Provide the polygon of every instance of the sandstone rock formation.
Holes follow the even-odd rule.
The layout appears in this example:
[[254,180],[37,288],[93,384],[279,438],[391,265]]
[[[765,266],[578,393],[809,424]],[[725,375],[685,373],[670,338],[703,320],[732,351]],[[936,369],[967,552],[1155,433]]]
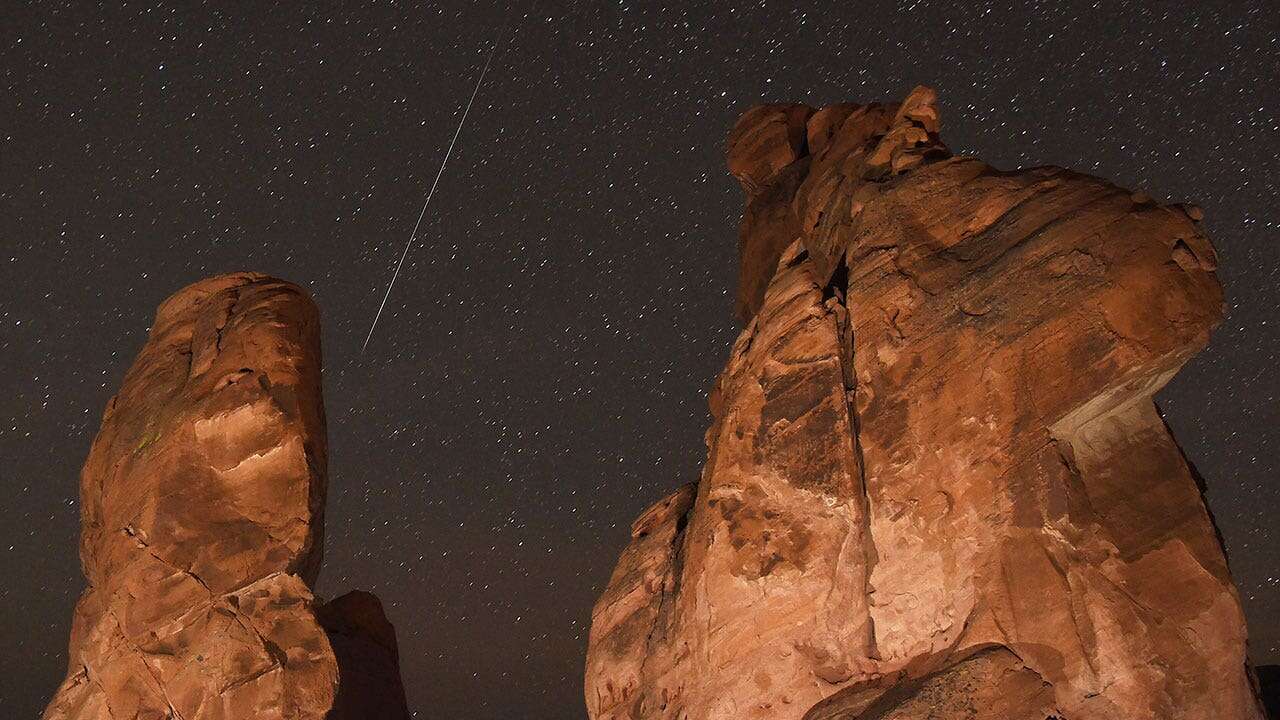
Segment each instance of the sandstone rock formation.
[[585,697],[593,719],[920,718],[1120,720],[1189,718],[1256,719],[1262,715],[1246,669],[1244,617],[1199,482],[1153,405],[1152,396],[1206,341],[1223,308],[1214,255],[1194,207],[1161,204],[1101,180],[1053,167],[1006,172],[950,152],[940,139],[935,93],[919,87],[901,104],[757,107],[743,116],[729,137],[728,164],[748,195],[740,242],[739,312],[746,324],[714,389],[706,466],[697,484],[681,488],[642,515],[592,618]]
[[247,720],[373,717],[334,708],[351,707],[347,663],[353,653],[389,675],[381,687],[398,696],[384,701],[379,717],[407,717],[396,664],[394,636],[376,600],[355,594],[318,607],[311,590],[321,560],[326,474],[326,435],[321,390],[318,313],[312,301],[295,285],[253,273],[212,277],[182,290],[161,304],[147,342],[108,407],[81,476],[82,564],[89,586],[77,606],[73,624],[68,675],[44,714],[47,720],[133,719]]

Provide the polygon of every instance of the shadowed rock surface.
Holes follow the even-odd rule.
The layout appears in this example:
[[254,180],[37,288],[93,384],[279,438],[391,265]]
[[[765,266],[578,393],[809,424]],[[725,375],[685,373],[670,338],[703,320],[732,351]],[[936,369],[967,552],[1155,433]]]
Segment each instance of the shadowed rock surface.
[[643,514],[593,615],[586,672],[586,702],[593,719],[768,718],[1191,719],[1257,720],[1263,713],[1247,671],[1244,618],[1202,490],[1151,398],[1204,343],[1223,312],[1214,251],[1200,228],[1198,208],[1164,204],[1089,176],[1050,167],[1005,172],[950,152],[941,140],[934,92],[919,87],[901,104],[765,105],[746,112],[728,138],[728,165],[748,195],[741,233],[737,310],[746,324],[712,393],[707,462],[700,478]]
[[393,627],[385,616],[381,603],[375,595],[362,591],[352,591],[317,608],[318,619],[327,634],[336,657],[341,680],[330,719],[361,720],[376,718],[409,718],[409,714],[398,664],[398,647]]
[[161,304],[147,342],[108,406],[81,476],[82,566],[89,585],[77,606],[72,629],[68,675],[43,715],[48,720],[181,718],[185,720],[302,719],[371,717],[335,706],[335,698],[349,696],[346,650],[356,648],[383,672],[395,673],[382,684],[400,697],[378,707],[401,709],[377,717],[406,717],[392,631],[375,600],[341,598],[318,608],[311,589],[320,565],[326,480],[326,441],[321,389],[318,313],[312,301],[295,285],[261,275],[242,273],[209,278],[180,291]]
[[1280,718],[1280,666],[1276,665],[1257,667],[1257,672],[1260,688],[1260,694],[1269,717],[1274,718]]

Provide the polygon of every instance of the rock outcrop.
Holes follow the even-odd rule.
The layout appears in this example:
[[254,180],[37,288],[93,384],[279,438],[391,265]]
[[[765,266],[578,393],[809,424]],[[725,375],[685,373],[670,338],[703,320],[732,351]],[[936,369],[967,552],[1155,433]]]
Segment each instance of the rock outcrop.
[[374,668],[382,674],[379,718],[406,718],[393,633],[376,600],[359,592],[320,606],[310,589],[320,565],[326,483],[326,436],[322,401],[318,312],[310,299],[295,285],[253,273],[212,277],[181,290],[160,306],[149,338],[108,407],[81,476],[82,564],[89,586],[75,608],[68,675],[43,716],[48,720],[104,720],[178,718],[190,720],[365,718],[354,699],[371,684],[358,670]]
[[1256,673],[1259,684],[1259,694],[1270,718],[1280,719],[1280,665],[1259,666]]
[[920,718],[1121,720],[1262,717],[1246,664],[1244,618],[1200,483],[1153,405],[1152,396],[1204,344],[1223,311],[1213,252],[1194,206],[1165,205],[1098,179],[1051,167],[1004,172],[949,151],[940,139],[935,93],[919,87],[902,104],[768,105],[747,111],[729,136],[728,165],[748,195],[740,242],[739,312],[746,324],[712,393],[707,463],[697,484],[681,488],[642,515],[593,616],[586,672],[586,701],[593,720]]

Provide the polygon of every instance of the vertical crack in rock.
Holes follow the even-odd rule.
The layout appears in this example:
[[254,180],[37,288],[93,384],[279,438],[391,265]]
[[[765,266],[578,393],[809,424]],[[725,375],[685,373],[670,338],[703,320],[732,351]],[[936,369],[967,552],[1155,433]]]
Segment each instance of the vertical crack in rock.
[[[853,323],[848,303],[849,270],[845,257],[842,256],[825,287],[823,295],[833,313],[839,348],[839,356],[845,400],[844,404],[851,433],[850,439],[855,463],[855,480],[858,484],[855,493],[859,500],[860,543],[863,557],[863,587],[859,590],[869,608],[873,591],[869,581],[878,557],[871,522],[872,505],[867,486],[867,474],[861,439],[861,424],[857,404],[857,381],[854,357],[856,350]],[[874,619],[868,611],[866,619],[866,657],[879,660]]]
[[900,103],[842,104],[816,110],[800,104],[767,104],[746,111],[728,137],[727,164],[746,194],[739,244],[737,312],[745,326],[710,397],[714,421],[697,493],[684,489],[645,512],[593,613],[586,668],[587,708],[591,720],[850,720],[931,718],[1116,720],[1123,718],[1262,720],[1247,660],[1245,619],[1198,479],[1150,399],[1206,341],[1223,314],[1214,253],[1196,214],[1058,167],[1003,171],[946,149],[934,91],[919,87]]
[[326,439],[321,388],[318,311],[300,287],[262,275],[239,273],[207,279],[179,291],[160,305],[148,339],[107,408],[81,475],[82,563],[89,584],[74,613],[68,675],[44,713],[45,720],[95,720],[120,715],[208,720],[354,720],[358,718],[408,718],[392,630],[376,600],[352,601],[350,595],[321,606],[310,589],[319,566],[326,478]]
[[[638,675],[643,678],[647,675],[646,669],[647,661],[653,654],[655,643],[655,637],[660,631],[665,634],[666,630],[664,625],[670,612],[670,607],[673,600],[679,594],[681,574],[683,566],[682,549],[688,522],[688,508],[676,515],[674,533],[668,547],[668,567],[661,580],[654,621],[645,639],[645,652],[641,662]],[[668,701],[664,698],[660,703],[661,709],[665,710]],[[644,702],[645,696],[641,695],[637,702]]]

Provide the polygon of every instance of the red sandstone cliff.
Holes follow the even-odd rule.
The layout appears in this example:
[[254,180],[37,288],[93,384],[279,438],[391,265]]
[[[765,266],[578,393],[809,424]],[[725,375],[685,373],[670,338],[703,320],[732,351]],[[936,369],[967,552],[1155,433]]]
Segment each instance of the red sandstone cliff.
[[1196,477],[1153,406],[1152,395],[1206,342],[1223,309],[1213,250],[1198,224],[1198,208],[1163,205],[1095,178],[1052,167],[1006,172],[949,152],[940,139],[934,92],[920,87],[899,105],[760,106],[745,113],[729,137],[728,164],[748,195],[741,235],[738,309],[746,324],[712,393],[707,465],[697,483],[678,490],[642,515],[593,616],[586,673],[586,702],[594,720],[762,718],[1192,719],[1256,720],[1262,714],[1247,677],[1244,617]]
[[321,392],[318,312],[311,300],[295,285],[253,273],[212,277],[182,290],[161,304],[149,338],[108,407],[81,476],[82,564],[89,586],[75,609],[68,675],[44,714],[47,720],[104,720],[178,718],[194,720],[407,718],[397,664],[394,634],[375,597],[356,592],[319,607],[310,587],[320,566],[326,481],[326,435]]

